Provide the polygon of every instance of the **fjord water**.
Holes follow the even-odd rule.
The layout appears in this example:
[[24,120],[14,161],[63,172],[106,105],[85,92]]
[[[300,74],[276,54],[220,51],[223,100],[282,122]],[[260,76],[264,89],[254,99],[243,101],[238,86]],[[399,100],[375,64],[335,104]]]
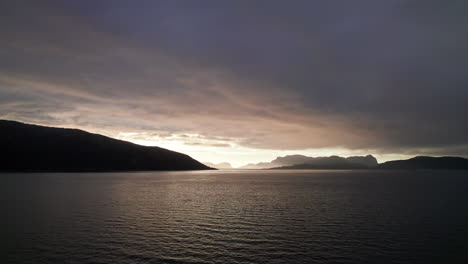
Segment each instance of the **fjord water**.
[[0,173],[1,255],[2,263],[414,263],[468,263],[468,172],[458,171],[269,171],[199,171],[189,172],[87,173]]

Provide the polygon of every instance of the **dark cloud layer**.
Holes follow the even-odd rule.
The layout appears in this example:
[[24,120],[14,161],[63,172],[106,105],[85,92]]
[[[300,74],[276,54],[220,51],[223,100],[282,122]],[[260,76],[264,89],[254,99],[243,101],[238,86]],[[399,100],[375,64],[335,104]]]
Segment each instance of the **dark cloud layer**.
[[211,144],[226,147],[231,143],[254,148],[277,149],[299,149],[333,147],[352,149],[370,149],[383,153],[411,153],[468,155],[468,105],[465,101],[468,97],[468,4],[464,0],[444,1],[369,0],[365,1],[148,1],[5,1],[0,4],[0,117],[45,124],[74,126],[103,131],[130,131],[202,135],[207,138],[223,137],[223,143],[215,142]]

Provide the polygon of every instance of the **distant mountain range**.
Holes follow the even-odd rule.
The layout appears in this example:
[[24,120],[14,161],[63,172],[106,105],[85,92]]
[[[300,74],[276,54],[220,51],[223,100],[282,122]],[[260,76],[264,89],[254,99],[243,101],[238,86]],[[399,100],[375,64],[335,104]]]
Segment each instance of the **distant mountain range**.
[[279,157],[272,161],[246,165],[241,168],[248,169],[285,169],[283,170],[294,169],[298,170],[303,169],[321,169],[325,170],[332,169],[377,169],[388,170],[393,169],[406,170],[423,169],[434,170],[438,169],[443,170],[468,170],[468,159],[457,157],[432,157],[420,156],[405,160],[388,161],[384,163],[378,164],[377,160],[371,155],[350,157],[346,158],[337,156],[323,157],[309,157],[301,155],[290,155],[283,157]]
[[335,164],[331,163],[329,164],[300,164],[289,166],[285,166],[272,168],[270,169],[298,170],[342,170],[361,169],[372,169],[376,167],[370,167],[362,164],[354,163],[337,163]]
[[[0,163],[0,171],[55,171],[59,172],[90,171],[133,171],[156,170],[203,170],[215,168],[225,169],[233,167],[228,162],[216,164],[207,162],[203,164],[184,154],[157,147],[140,146],[132,143],[86,132],[81,130],[49,127],[26,124],[14,121],[0,120],[0,148],[2,155]],[[240,169],[380,169],[385,170],[398,169],[402,170],[425,169],[448,169],[468,170],[468,159],[457,157],[430,157],[420,156],[406,160],[400,160],[390,161],[379,164],[373,155],[345,157],[334,156],[326,157],[310,157],[302,155],[290,155],[279,157],[272,161],[246,165]]]
[[308,168],[312,169],[339,168],[343,169],[362,168],[369,168],[376,167],[378,164],[377,160],[372,155],[362,156],[354,156],[345,158],[337,156],[323,157],[310,157],[302,155],[287,155],[289,156],[279,157],[274,160],[270,162],[265,162],[253,164],[249,164],[240,168],[245,169],[265,169],[285,167],[289,169],[300,168],[304,169]]
[[213,168],[222,169],[232,169],[232,167],[230,163],[226,162],[215,164],[216,163],[205,162],[201,162],[204,164],[209,167]]
[[48,127],[26,124],[14,121],[0,120],[0,149],[3,157],[0,163],[0,171],[55,171],[59,172],[72,171],[133,171],[156,170],[205,170],[211,168],[184,154],[157,147],[151,147],[138,145],[128,142],[90,133],[80,130]]

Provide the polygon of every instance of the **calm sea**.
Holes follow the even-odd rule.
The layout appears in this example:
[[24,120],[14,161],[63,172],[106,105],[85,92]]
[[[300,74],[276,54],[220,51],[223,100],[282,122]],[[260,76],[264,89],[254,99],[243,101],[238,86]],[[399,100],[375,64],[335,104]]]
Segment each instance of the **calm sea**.
[[203,171],[195,172],[82,173],[0,174],[0,263],[18,263],[273,263],[468,263],[468,172],[433,172],[427,171],[405,172],[347,171]]

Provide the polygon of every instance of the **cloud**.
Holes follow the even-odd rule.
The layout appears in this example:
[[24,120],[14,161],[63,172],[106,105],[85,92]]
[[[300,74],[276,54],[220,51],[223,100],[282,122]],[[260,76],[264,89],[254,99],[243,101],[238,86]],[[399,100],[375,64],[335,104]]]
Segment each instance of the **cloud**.
[[297,1],[287,4],[283,1],[202,1],[196,4],[189,1],[144,1],[130,5],[125,1],[18,1],[1,4],[0,23],[0,117],[42,124],[77,127],[114,136],[124,133],[138,133],[132,136],[136,140],[156,138],[168,140],[173,136],[199,135],[205,138],[185,140],[185,144],[225,147],[234,145],[257,149],[298,150],[320,148],[343,148],[353,150],[373,150],[380,153],[468,153],[468,123],[464,121],[468,111],[468,79],[464,71],[468,68],[466,4],[462,1],[354,1],[347,3],[332,1]]
[[229,147],[232,145],[225,143],[208,143],[192,142],[184,142],[185,145],[196,146],[200,146],[217,147]]

